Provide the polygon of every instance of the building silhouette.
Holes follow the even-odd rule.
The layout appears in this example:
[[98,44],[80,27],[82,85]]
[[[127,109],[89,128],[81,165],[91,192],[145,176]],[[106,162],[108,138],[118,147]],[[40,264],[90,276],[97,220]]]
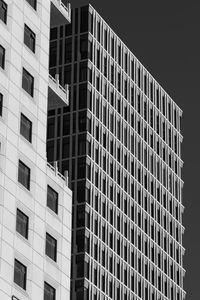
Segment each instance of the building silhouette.
[[67,173],[65,177],[59,173],[55,163],[53,167],[47,163],[46,152],[47,106],[56,105],[68,105],[68,90],[61,87],[57,81],[49,75],[49,39],[50,27],[70,23],[71,8],[56,0],[0,0],[0,300],[20,300],[24,299],[43,300],[70,299],[71,234],[72,191],[67,186]]
[[181,121],[182,111],[96,11],[90,5],[73,9],[72,23],[68,25],[52,28],[50,46],[50,73],[53,77],[58,76],[62,85],[70,84],[70,107],[52,107],[48,113],[48,134],[47,153],[49,163],[57,161],[60,172],[69,171],[70,186],[73,192],[73,201],[71,291],[71,299],[82,300],[106,300],[110,299],[131,300],[135,299],[152,300],[184,300],[183,278],[185,273],[183,266],[184,249],[182,245],[182,237],[184,230],[182,223],[182,216],[184,209],[182,202],[182,188],[181,169],[183,165],[181,158]]

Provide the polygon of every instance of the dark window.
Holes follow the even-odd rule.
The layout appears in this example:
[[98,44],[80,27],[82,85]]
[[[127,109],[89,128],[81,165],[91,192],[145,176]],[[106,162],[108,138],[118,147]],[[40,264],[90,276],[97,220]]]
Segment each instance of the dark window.
[[3,48],[0,44],[0,66],[3,70],[5,67],[5,48]]
[[80,84],[79,87],[79,109],[87,108],[87,85],[85,84]]
[[3,106],[3,96],[0,92],[0,116],[2,116]]
[[54,117],[52,118],[48,118],[47,129],[47,137],[48,139],[53,138],[54,138],[55,132],[55,119]]
[[24,41],[25,45],[29,47],[34,53],[35,51],[35,34],[25,23],[24,30]]
[[27,239],[28,239],[28,226],[29,220],[28,216],[26,216],[23,212],[18,209],[17,209],[16,226],[16,231],[20,233],[21,235]]
[[88,36],[86,35],[82,35],[80,38],[80,57],[81,61],[83,59],[87,59],[88,57]]
[[22,84],[22,88],[33,97],[34,81],[34,79],[32,75],[27,71],[23,68],[23,73]]
[[82,7],[81,10],[81,15],[80,28],[80,32],[84,32],[88,31],[88,16],[89,18],[88,6],[84,6],[86,7]]
[[54,141],[48,141],[47,144],[47,160],[50,162],[54,161]]
[[18,285],[25,290],[26,290],[26,282],[27,270],[26,266],[21,263],[17,260],[15,258],[14,271],[14,282]]
[[6,25],[7,21],[7,4],[2,0],[0,0],[0,18]]
[[27,1],[36,11],[37,0],[27,0]]
[[83,62],[84,63],[80,63],[80,66],[79,79],[80,82],[88,80],[87,79],[87,72],[88,68],[87,67],[87,63]]
[[51,286],[47,283],[45,281],[44,286],[44,300],[55,300],[56,292],[56,290]]
[[68,38],[66,39],[65,40],[65,53],[64,51],[65,55],[65,63],[71,63],[72,55],[72,38]]
[[32,122],[25,116],[21,113],[20,131],[20,134],[23,136],[30,142],[32,141]]
[[49,256],[52,260],[56,261],[57,253],[57,243],[56,239],[55,239],[50,235],[47,233],[46,234],[46,252],[45,252],[47,256]]
[[29,190],[30,190],[30,168],[27,167],[24,163],[19,160],[18,178],[18,181],[23,185]]
[[57,55],[57,41],[53,41],[53,43],[51,40],[50,47],[50,53],[49,57],[50,57],[49,63],[49,67],[54,67],[56,65]]
[[57,214],[58,212],[58,193],[54,190],[48,185],[47,188],[47,206]]
[[70,141],[69,137],[67,138],[63,138],[63,143],[62,154],[62,158],[69,158],[70,154]]

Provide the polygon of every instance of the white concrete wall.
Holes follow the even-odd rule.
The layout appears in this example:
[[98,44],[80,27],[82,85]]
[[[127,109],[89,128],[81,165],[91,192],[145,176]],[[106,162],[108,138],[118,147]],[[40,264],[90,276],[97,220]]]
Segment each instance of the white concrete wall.
[[[4,97],[3,115],[0,119],[0,141],[1,145],[0,152],[0,299],[7,300],[13,295],[22,300],[27,299],[42,300],[44,292],[44,281],[46,281],[56,289],[56,299],[69,299],[70,287],[71,231],[71,216],[72,196],[64,181],[53,173],[47,166],[46,159],[46,139],[48,88],[49,32],[50,14],[50,0],[38,0],[36,12],[26,0],[4,0],[8,5],[8,11],[7,26],[0,20],[0,43],[6,50],[5,70],[0,69],[0,91]],[[27,287],[26,292],[13,282],[14,276],[14,262],[15,258],[27,266]],[[17,207],[29,216],[29,240],[24,239],[21,235],[16,232],[16,213]],[[31,187],[29,192],[18,182],[18,162],[19,158],[31,168]],[[57,264],[45,255],[45,244],[46,230],[58,240]],[[47,192],[47,183],[59,193],[59,211],[57,216],[46,207]],[[22,111],[32,122],[33,128],[33,135],[31,144],[20,135],[20,115]],[[22,88],[22,70],[23,66],[35,77],[34,98],[28,95]],[[36,33],[36,50],[35,54],[23,43],[24,29],[24,22]]]

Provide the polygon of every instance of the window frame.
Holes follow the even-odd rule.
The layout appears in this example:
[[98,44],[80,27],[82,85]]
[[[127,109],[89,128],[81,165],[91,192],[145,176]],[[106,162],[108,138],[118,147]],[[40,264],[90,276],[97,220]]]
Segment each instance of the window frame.
[[[22,113],[21,112],[20,123],[20,134],[27,140],[31,143],[32,143],[32,122]],[[29,124],[30,126],[30,132],[28,132],[28,135],[24,134],[23,135],[22,127],[23,129],[22,124],[22,119],[24,119],[24,121],[31,123]],[[25,127],[25,123],[23,123],[24,125]],[[26,129],[27,131],[27,126]]]
[[[22,75],[22,87],[26,92],[27,93],[32,97],[34,97],[34,78],[23,66]],[[28,88],[26,88],[26,86],[24,82],[24,77],[28,82]],[[29,87],[30,83],[29,79],[33,80],[31,82],[31,88],[30,85]]]
[[[36,37],[36,35],[26,23],[24,25],[24,44],[34,53],[35,53]],[[31,41],[33,41],[33,45],[30,44],[32,44]],[[27,40],[26,38],[27,36]]]
[[[47,185],[47,203],[47,207],[53,211],[54,213],[58,214],[58,205],[59,193],[54,190],[50,185]],[[50,201],[50,200],[48,201],[49,190],[50,190],[57,196],[56,199],[56,206],[55,204],[56,209],[54,210],[51,205],[48,205],[48,204]],[[52,198],[51,199],[52,201]],[[53,200],[54,202],[54,199]]]
[[1,45],[0,44],[0,49],[2,49],[3,53],[2,54],[0,66],[4,71],[5,69],[5,57],[6,49]]
[[[22,289],[26,290],[27,280],[27,266],[26,266],[18,260],[15,258],[14,263],[14,283],[21,287]],[[23,283],[21,286],[20,283],[16,281],[16,263],[20,265],[22,268],[23,266],[25,271],[24,274]],[[19,268],[18,269],[19,271]]]
[[[29,217],[19,209],[17,207],[16,220],[16,231],[26,239],[28,240],[28,236],[29,224]],[[26,222],[25,227],[26,225],[25,230],[25,234],[22,234],[24,233],[19,231],[21,230],[18,230],[18,225],[17,227],[18,223],[18,215],[19,217],[18,213],[19,213],[24,217],[26,218]],[[21,218],[22,222],[22,225],[24,225],[24,223],[22,219]]]
[[[0,0],[0,16],[0,20],[4,22],[4,24],[7,24],[7,16],[8,6],[6,2],[2,0]],[[2,16],[3,8],[5,12],[5,15],[3,19],[1,16]]]
[[56,289],[48,283],[45,281],[44,282],[44,300],[46,299],[45,296],[45,286],[46,286],[52,289],[53,291],[53,298],[49,300],[55,300],[56,298]]
[[29,4],[34,10],[37,10],[37,0],[26,0]]
[[[31,169],[19,159],[18,166],[18,182],[22,185],[28,190],[30,191],[30,183],[31,173]],[[24,166],[23,167],[27,168],[28,172],[28,182],[27,186],[21,181],[20,180],[20,165]]]
[[4,94],[0,93],[0,117],[2,117],[3,113],[3,95]]
[[[46,235],[45,250],[45,254],[51,259],[55,262],[57,262],[57,240],[51,235],[47,232],[46,231]],[[49,243],[48,245],[48,238],[52,239],[51,240],[51,243],[52,241],[55,242],[54,246],[54,250],[51,246],[50,250],[52,253],[52,249],[53,250],[53,254],[51,253],[48,253],[48,249],[47,245],[52,246],[52,243],[51,244]]]

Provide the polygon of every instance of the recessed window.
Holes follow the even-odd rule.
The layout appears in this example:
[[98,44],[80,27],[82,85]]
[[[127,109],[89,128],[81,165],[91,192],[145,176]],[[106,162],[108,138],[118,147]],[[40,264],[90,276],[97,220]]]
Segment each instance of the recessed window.
[[25,23],[24,30],[24,41],[25,45],[29,47],[34,53],[35,51],[35,34]]
[[0,0],[0,18],[6,25],[7,21],[7,4],[2,0]]
[[47,206],[53,211],[57,214],[58,212],[58,193],[54,190],[48,185],[47,188]]
[[22,84],[22,88],[33,97],[34,83],[34,78],[27,70],[23,68],[23,73]]
[[23,162],[19,160],[18,178],[18,181],[29,190],[30,190],[30,168],[26,166]]
[[14,282],[18,285],[25,290],[26,290],[26,281],[27,271],[27,267],[21,263],[17,260],[15,258],[14,271]]
[[3,48],[0,44],[0,66],[3,70],[5,67],[5,48]]
[[20,233],[24,238],[28,239],[28,224],[29,220],[28,216],[26,216],[23,212],[18,209],[17,209],[16,226],[16,231]]
[[44,300],[55,300],[56,292],[56,291],[52,286],[45,282],[44,285]]
[[32,122],[25,116],[21,113],[20,129],[20,134],[23,136],[30,142],[32,141]]
[[27,1],[36,11],[37,0],[27,0]]
[[56,239],[55,239],[50,235],[47,233],[46,234],[46,255],[50,257],[52,260],[56,261],[57,253],[57,243]]
[[0,92],[0,116],[2,116],[3,110],[3,96]]

